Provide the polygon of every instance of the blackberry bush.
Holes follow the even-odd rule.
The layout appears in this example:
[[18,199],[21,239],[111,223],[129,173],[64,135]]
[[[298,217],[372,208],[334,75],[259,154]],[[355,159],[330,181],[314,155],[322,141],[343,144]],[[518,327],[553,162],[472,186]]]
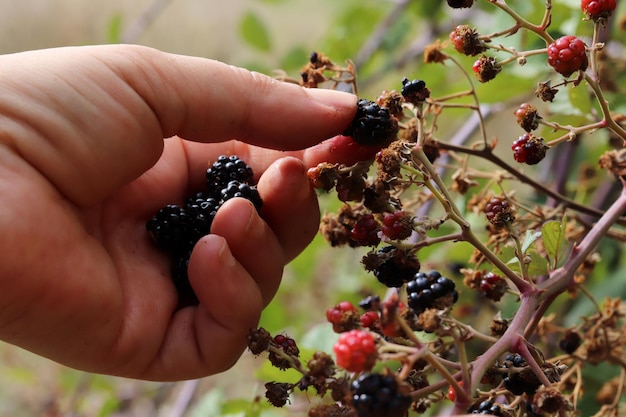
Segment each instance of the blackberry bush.
[[[319,230],[335,251],[342,251],[341,269],[350,283],[347,290],[342,279],[323,281],[344,299],[367,297],[359,304],[331,301],[326,324],[336,332],[333,367],[326,367],[323,379],[291,357],[302,377],[293,387],[314,387],[321,397],[331,392],[325,412],[361,416],[465,415],[536,416],[618,415],[626,373],[622,342],[626,337],[626,308],[616,287],[610,299],[596,298],[621,277],[625,262],[619,256],[626,233],[626,150],[626,115],[622,114],[622,82],[626,61],[618,52],[624,41],[616,35],[615,4],[609,1],[583,1],[575,5],[548,1],[531,12],[513,2],[493,0],[474,8],[474,1],[415,2],[405,15],[401,4],[383,20],[356,59],[342,67],[327,61],[306,64],[307,79],[358,93],[389,80],[390,88],[380,91],[375,102],[359,98],[354,119],[337,143],[360,151],[364,146],[376,146],[377,153],[352,165],[325,161],[309,171],[312,186],[340,202],[327,201]],[[431,33],[446,33],[423,48],[423,60],[413,60],[417,42],[405,50],[388,51],[398,33],[406,32],[415,11],[434,21]],[[596,404],[587,368],[601,364],[616,371],[613,379],[605,378],[601,405]],[[365,64],[362,57],[369,53],[375,59]],[[510,135],[521,128],[523,134],[515,139]],[[363,278],[350,267],[368,272]],[[339,74],[349,79],[335,85]],[[451,17],[455,27],[445,30]],[[402,407],[389,406],[396,400]]]

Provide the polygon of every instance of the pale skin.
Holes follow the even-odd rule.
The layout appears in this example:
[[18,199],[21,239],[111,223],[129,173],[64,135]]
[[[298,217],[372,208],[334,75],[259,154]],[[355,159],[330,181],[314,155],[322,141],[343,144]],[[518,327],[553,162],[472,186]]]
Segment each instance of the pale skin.
[[[285,264],[303,250],[318,230],[319,214],[316,194],[307,181],[306,169],[322,161],[352,163],[373,153],[339,134],[348,126],[356,110],[356,96],[333,91],[309,90],[211,60],[173,55],[138,46],[93,46],[29,52],[0,56],[0,339],[80,370],[150,380],[181,380],[209,375],[231,368],[245,348],[248,330],[257,325],[261,312],[277,291]],[[237,154],[251,164],[258,177],[258,188],[264,202],[261,217],[245,199],[232,199],[219,210],[209,235],[198,241],[191,258],[188,276],[201,304],[177,310],[177,296],[170,278],[168,257],[154,247],[145,229],[145,221],[165,204],[178,202],[201,186],[208,163],[222,154]]]

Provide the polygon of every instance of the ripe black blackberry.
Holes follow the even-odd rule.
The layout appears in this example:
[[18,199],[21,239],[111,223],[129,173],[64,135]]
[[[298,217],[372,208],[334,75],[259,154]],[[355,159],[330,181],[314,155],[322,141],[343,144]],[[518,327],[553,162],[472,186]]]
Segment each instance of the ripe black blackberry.
[[526,369],[509,372],[508,376],[503,379],[504,387],[515,395],[521,395],[525,393],[532,396],[542,384],[532,370],[527,367],[527,363],[521,355],[517,354],[510,354],[505,357],[504,364],[504,368],[522,368],[526,367]]
[[426,83],[422,80],[417,79],[411,80],[405,77],[402,81],[402,86],[401,93],[405,100],[410,103],[416,104],[422,102],[430,96],[430,90],[426,87]]
[[258,212],[262,206],[262,201],[259,193],[255,186],[251,185],[235,180],[228,182],[226,187],[222,188],[220,192],[220,204],[237,197],[244,198],[252,202]]
[[397,119],[391,115],[388,109],[380,106],[375,102],[364,99],[359,99],[357,103],[357,110],[354,118],[350,126],[342,133],[346,136],[350,136],[358,143],[364,145],[379,146],[383,146],[394,140],[399,129]]
[[406,414],[411,403],[410,397],[402,394],[398,391],[398,384],[393,375],[369,374],[364,374],[351,384],[351,392],[352,398],[351,405],[356,410],[358,417],[404,417]]
[[366,269],[373,272],[378,281],[388,287],[399,287],[409,280],[419,271],[420,265],[419,260],[404,250],[393,246],[386,246],[373,253],[364,256],[363,263]]
[[448,5],[453,8],[468,8],[472,6],[474,1],[475,0],[447,0]]
[[407,283],[408,306],[418,314],[420,314],[430,308],[437,308],[439,309],[447,307],[455,303],[458,299],[458,293],[455,288],[455,283],[448,278],[444,277],[437,271],[432,271],[427,274],[422,272],[416,273],[412,280]]
[[177,205],[171,204],[160,209],[146,224],[146,228],[151,237],[158,247],[166,251],[179,252],[183,251],[193,239],[192,232],[191,219],[187,212],[184,208]]
[[185,206],[185,210],[190,220],[192,227],[191,233],[190,233],[193,240],[193,246],[202,237],[210,233],[210,228],[213,220],[220,206],[220,201],[212,197],[212,193],[203,192],[199,192],[187,199]]
[[227,186],[230,181],[235,180],[248,184],[253,184],[253,170],[241,159],[235,155],[230,156],[222,155],[206,170],[206,183],[210,192],[214,191],[219,193],[220,190]]

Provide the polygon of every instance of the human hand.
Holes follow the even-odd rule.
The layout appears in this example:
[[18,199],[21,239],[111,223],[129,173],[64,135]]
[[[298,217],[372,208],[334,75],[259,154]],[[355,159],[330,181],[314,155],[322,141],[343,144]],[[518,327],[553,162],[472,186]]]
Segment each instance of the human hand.
[[[154,380],[174,380],[200,377],[230,368],[245,348],[248,330],[257,325],[261,311],[277,290],[284,265],[308,244],[318,229],[319,213],[316,197],[306,179],[306,168],[323,161],[351,163],[372,155],[371,151],[340,135],[320,143],[346,129],[357,109],[355,96],[326,90],[308,90],[210,60],[172,55],[142,47],[121,45],[55,49],[2,56],[0,62],[0,193],[3,203],[0,218],[0,338],[64,364],[87,371]],[[165,204],[179,202],[202,183],[207,164],[222,154],[238,154],[261,174],[257,185],[264,202],[261,219],[248,200],[232,199],[221,208],[213,222],[212,234],[199,240],[189,264],[189,278],[201,305],[179,309],[167,259],[150,241],[145,229],[146,220]]]

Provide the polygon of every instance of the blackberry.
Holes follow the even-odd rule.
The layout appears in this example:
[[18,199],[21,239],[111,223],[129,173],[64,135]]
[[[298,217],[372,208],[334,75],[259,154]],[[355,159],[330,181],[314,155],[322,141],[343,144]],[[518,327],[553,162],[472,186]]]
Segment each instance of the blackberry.
[[[535,393],[542,384],[530,368],[527,368],[520,371],[511,372],[503,379],[504,387],[515,395],[521,395],[525,393],[531,395]],[[505,357],[504,366],[505,368],[509,368],[513,367],[518,368],[523,368],[528,365],[522,356],[518,354],[510,354]]]
[[489,400],[484,400],[475,408],[471,409],[471,414],[486,414],[494,416],[502,417],[504,416],[501,406]]
[[419,314],[430,308],[444,308],[453,304],[458,300],[458,293],[455,288],[455,283],[448,278],[444,277],[437,271],[432,271],[427,274],[422,272],[416,273],[413,279],[407,283],[407,288],[408,304],[410,308]]
[[477,60],[473,63],[472,69],[478,81],[482,83],[485,83],[495,78],[502,70],[502,66],[497,62],[495,58],[489,57],[483,55]]
[[489,200],[484,209],[488,221],[496,227],[503,227],[513,222],[515,218],[513,209],[509,202],[504,198],[498,197],[494,197]]
[[478,32],[474,29],[467,25],[459,25],[449,34],[449,38],[455,48],[458,52],[468,56],[476,56],[486,51],[487,49],[486,45],[480,40]]
[[212,197],[210,193],[204,192],[200,192],[187,199],[185,206],[186,213],[187,213],[192,225],[191,235],[194,240],[194,244],[202,237],[210,233],[211,224],[220,206],[220,201]]
[[402,394],[398,391],[398,384],[396,380],[392,375],[370,374],[364,374],[351,384],[351,405],[356,411],[358,417],[401,417],[405,416],[411,403],[410,397]]
[[607,19],[612,13],[616,8],[617,4],[617,0],[581,0],[581,9],[589,19],[595,20],[602,19]]
[[394,140],[399,129],[397,119],[390,114],[388,109],[380,106],[375,102],[364,99],[359,99],[357,103],[357,110],[354,118],[350,126],[342,133],[346,136],[350,136],[358,143],[364,145],[383,146]]
[[474,0],[447,0],[448,5],[452,8],[468,8],[472,6]]
[[151,237],[158,247],[166,251],[179,252],[183,252],[191,245],[193,240],[191,219],[187,212],[184,208],[177,205],[171,204],[162,208],[147,222],[146,227]]
[[369,331],[355,329],[342,333],[338,341],[334,344],[333,348],[336,358],[337,365],[350,372],[357,372],[370,371],[375,364],[378,356],[375,337]]
[[373,271],[376,278],[383,284],[388,287],[399,287],[412,278],[419,270],[420,266],[417,258],[411,256],[404,250],[391,246],[385,246],[377,251],[374,257],[377,257]]
[[541,118],[538,114],[538,110],[534,105],[527,103],[522,103],[519,107],[514,113],[516,117],[517,123],[527,132],[534,130],[539,126],[539,122]]
[[513,156],[516,161],[520,163],[525,163],[529,165],[535,165],[545,158],[548,148],[543,142],[543,138],[534,135],[530,133],[526,133],[513,142],[511,148],[513,152]]
[[413,217],[402,210],[398,210],[393,213],[388,213],[384,215],[381,229],[382,233],[390,239],[395,240],[403,240],[411,236],[413,229]]
[[256,209],[260,212],[262,205],[262,200],[255,186],[240,182],[241,181],[233,180],[228,183],[229,184],[220,191],[220,203],[222,204],[230,199],[238,197],[247,199],[252,202]]
[[588,63],[588,59],[586,53],[586,46],[583,41],[571,35],[560,37],[547,47],[548,63],[559,73],[566,77],[568,77],[576,71],[583,71],[587,69]]
[[199,192],[189,197],[183,206],[172,204],[163,207],[151,218],[146,222],[146,228],[152,239],[158,247],[169,254],[172,258],[171,272],[174,283],[179,294],[179,303],[183,305],[197,303],[197,299],[189,282],[187,271],[190,257],[194,246],[200,238],[210,233],[211,226],[218,210],[225,201],[235,197],[242,197],[251,201],[259,211],[262,203],[259,193],[253,183],[253,171],[243,160],[236,156],[229,157],[222,155],[207,169],[206,174],[207,191]]
[[405,100],[408,102],[415,104],[422,102],[427,98],[430,97],[430,90],[426,87],[426,83],[422,80],[414,79],[415,80],[410,80],[405,77],[402,81],[402,86],[401,93]]
[[351,239],[357,244],[361,246],[377,246],[381,239],[378,234],[380,227],[378,223],[372,214],[365,214],[358,219],[354,225],[350,233]]
[[268,358],[271,364],[279,369],[284,370],[292,367],[294,362],[293,359],[299,357],[300,351],[294,339],[285,335],[279,334],[272,339],[271,344],[286,354],[289,358],[283,356],[272,350],[270,350]]
[[206,181],[209,192],[217,192],[217,193],[228,185],[229,182],[235,180],[247,184],[253,184],[253,170],[246,164],[247,163],[235,155],[229,156],[222,155],[206,170]]
[[569,354],[573,354],[583,342],[581,335],[577,331],[569,329],[565,333],[561,340],[559,342],[559,347],[564,351]]

